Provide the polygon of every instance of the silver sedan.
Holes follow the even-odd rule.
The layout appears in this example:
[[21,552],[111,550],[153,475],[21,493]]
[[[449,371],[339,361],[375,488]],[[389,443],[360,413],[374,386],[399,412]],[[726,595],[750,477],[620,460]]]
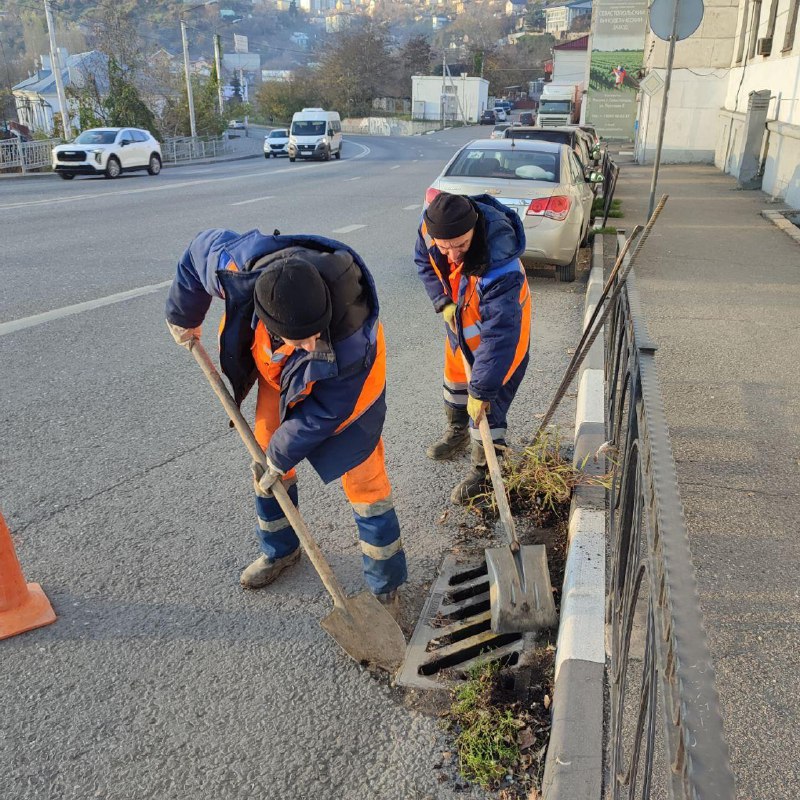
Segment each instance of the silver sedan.
[[568,146],[546,142],[504,139],[472,141],[457,152],[426,193],[426,205],[441,191],[465,195],[489,194],[516,212],[521,218],[526,236],[526,247],[523,259],[528,266],[554,265],[561,281],[573,281],[579,249],[588,239],[593,198],[592,184],[603,179],[593,173],[587,181],[584,169]]

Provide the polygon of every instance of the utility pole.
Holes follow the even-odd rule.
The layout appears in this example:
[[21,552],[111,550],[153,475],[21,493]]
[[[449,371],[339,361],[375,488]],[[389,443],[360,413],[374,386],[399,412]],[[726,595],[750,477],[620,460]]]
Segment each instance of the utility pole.
[[72,133],[70,119],[62,77],[60,57],[56,42],[51,8],[49,0],[44,0],[46,19],[48,30],[52,71],[55,79],[56,86],[61,112],[64,136],[67,141],[72,138]]
[[219,34],[215,32],[214,39],[215,59],[218,87],[218,91],[219,111],[220,115],[224,115],[224,100],[222,84],[221,65],[221,38]]
[[674,8],[671,33],[667,60],[665,81],[659,125],[656,151],[649,200],[648,218],[652,215],[655,204],[655,198],[663,141],[669,93],[673,68],[679,16],[680,0],[674,0],[675,4]]
[[441,106],[441,120],[442,128],[444,128],[446,124],[446,73],[447,69],[446,58],[446,51],[443,49],[442,58],[442,79],[441,98],[440,102]]
[[191,82],[187,36],[185,19],[182,12],[180,16],[180,21],[183,51],[187,94],[189,108],[191,136],[194,138],[197,136],[192,88]]

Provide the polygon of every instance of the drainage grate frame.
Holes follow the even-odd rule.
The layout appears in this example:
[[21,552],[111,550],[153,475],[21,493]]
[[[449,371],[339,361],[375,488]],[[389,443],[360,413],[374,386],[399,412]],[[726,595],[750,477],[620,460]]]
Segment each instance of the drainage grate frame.
[[532,650],[537,641],[537,633],[494,634],[491,630],[491,618],[488,575],[484,551],[472,557],[447,555],[424,606],[407,649],[405,659],[395,679],[396,685],[429,690],[448,690],[467,679],[470,667],[491,662],[500,662],[502,666],[513,669],[525,651]]

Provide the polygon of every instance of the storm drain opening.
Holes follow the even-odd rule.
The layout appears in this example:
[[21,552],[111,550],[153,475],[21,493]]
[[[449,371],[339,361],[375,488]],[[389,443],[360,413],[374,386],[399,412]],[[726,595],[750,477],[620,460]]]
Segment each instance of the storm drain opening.
[[469,672],[474,666],[494,662],[505,668],[517,665],[523,652],[534,648],[536,641],[535,634],[520,633],[496,634],[491,631],[491,619],[488,577],[485,554],[481,553],[469,559],[451,554],[446,557],[419,619],[406,652],[406,658],[395,680],[398,685],[428,689],[448,689],[469,677]]

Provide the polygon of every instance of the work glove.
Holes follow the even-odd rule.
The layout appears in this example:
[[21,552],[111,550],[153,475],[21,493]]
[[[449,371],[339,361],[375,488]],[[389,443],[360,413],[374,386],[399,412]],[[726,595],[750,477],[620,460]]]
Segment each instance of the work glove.
[[442,310],[442,315],[444,320],[451,330],[455,331],[455,317],[457,310],[457,305],[453,303],[448,303]]
[[264,497],[268,497],[272,496],[272,486],[283,477],[285,473],[276,466],[267,457],[267,470],[258,462],[253,461],[251,465],[254,481],[254,490],[258,496]]
[[194,342],[200,340],[201,332],[201,326],[193,328],[185,328],[171,323],[167,320],[167,325],[173,338],[177,344],[191,351]]
[[467,407],[468,416],[473,419],[476,424],[479,424],[484,415],[489,411],[490,406],[489,402],[477,399],[468,394]]

